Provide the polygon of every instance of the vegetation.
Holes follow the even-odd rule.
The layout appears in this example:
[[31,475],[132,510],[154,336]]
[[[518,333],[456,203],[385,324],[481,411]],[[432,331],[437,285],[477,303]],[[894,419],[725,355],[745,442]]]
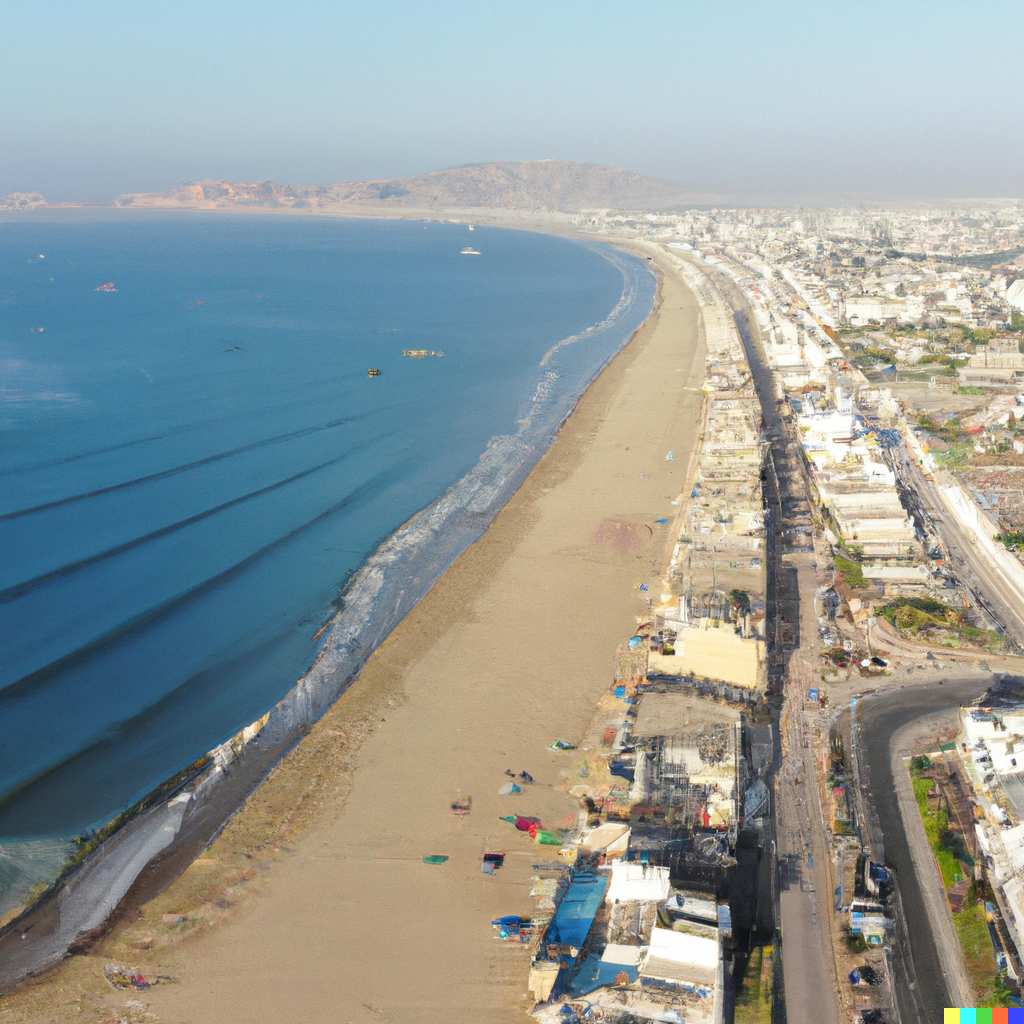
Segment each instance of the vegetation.
[[[998,972],[984,904],[985,895],[982,883],[972,881],[960,910],[953,914],[953,920],[978,1006],[1008,1006],[1010,994]],[[972,875],[973,864],[960,836],[950,830],[948,810],[939,803],[933,808],[928,798],[935,781],[922,775],[931,767],[928,757],[920,756],[913,759],[910,766],[916,800],[924,827],[942,877],[944,888]]]
[[976,891],[978,883],[974,883],[960,911],[953,915],[954,926],[963,952],[965,965],[979,1006],[993,1007],[1008,1006],[1010,994],[996,968],[994,948],[991,938],[983,900]]
[[1020,332],[1024,332],[1024,313],[1017,310],[1012,310],[1008,330],[1015,333]]
[[999,542],[1003,543],[1005,547],[1012,548],[1024,543],[1024,533],[1020,532],[1008,532],[1006,533],[1000,533],[995,535],[994,539]]
[[982,387],[966,385],[963,385],[953,390],[954,392],[963,395],[982,395],[986,393]]
[[928,353],[920,358],[917,365],[924,365],[933,364],[942,366],[951,369],[955,369],[955,362],[950,355],[942,354]]
[[964,644],[976,648],[984,648],[994,653],[1004,651],[1007,647],[1005,638],[995,631],[977,628],[966,623],[962,612],[927,598],[900,598],[881,609],[878,613],[899,631],[914,638],[948,647],[958,647]]
[[772,953],[774,947],[770,946],[758,947],[751,952],[736,995],[734,1021],[738,1024],[770,1024],[771,1016]]
[[918,776],[913,779],[915,796],[928,839],[941,874],[944,888],[952,885],[964,877],[960,865],[952,848],[948,845],[947,838],[949,834],[948,823],[948,812],[940,807],[933,808],[929,805],[928,796],[934,785],[934,780]]
[[835,570],[840,573],[848,586],[855,588],[862,588],[867,585],[861,565],[858,563],[836,555],[834,559]]

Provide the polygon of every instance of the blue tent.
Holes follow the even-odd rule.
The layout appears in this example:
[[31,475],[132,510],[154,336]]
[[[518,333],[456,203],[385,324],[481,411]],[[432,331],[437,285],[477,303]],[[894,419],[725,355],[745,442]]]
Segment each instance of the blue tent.
[[566,893],[559,905],[545,935],[545,942],[565,944],[578,949],[582,947],[598,909],[603,899],[608,880],[607,876],[598,876],[591,872],[580,872],[574,876]]

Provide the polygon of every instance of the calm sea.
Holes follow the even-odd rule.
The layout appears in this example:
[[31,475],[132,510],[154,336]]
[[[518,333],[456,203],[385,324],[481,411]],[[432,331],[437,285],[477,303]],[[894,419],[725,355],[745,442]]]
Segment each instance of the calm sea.
[[[331,651],[339,670],[364,657],[403,611],[483,528],[539,456],[587,383],[632,334],[651,310],[656,282],[642,262],[611,249],[532,233],[434,223],[274,216],[95,214],[6,216],[0,223],[0,839],[33,840],[24,849],[95,826],[268,710],[311,665],[323,640],[313,637],[335,614],[354,575],[361,588],[348,609],[348,634]],[[426,527],[394,537],[397,528],[426,507]],[[443,350],[443,358],[404,359],[402,349]]]

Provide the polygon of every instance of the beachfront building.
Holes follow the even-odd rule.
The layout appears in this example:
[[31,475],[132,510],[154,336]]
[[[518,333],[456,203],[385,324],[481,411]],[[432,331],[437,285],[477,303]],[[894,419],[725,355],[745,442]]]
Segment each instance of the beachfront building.
[[604,900],[586,942],[570,969],[559,970],[546,949],[534,960],[529,987],[535,1002],[533,1014],[539,1020],[561,1024],[573,1011],[595,1007],[607,1022],[643,1019],[686,1022],[690,1024],[720,1024],[724,1019],[726,982],[731,973],[731,919],[728,906],[700,894],[671,888],[669,868],[620,859],[607,867],[608,885]]
[[1018,964],[1024,954],[1024,797],[1024,705],[1016,702],[1001,706],[962,707],[959,712],[958,756],[964,775],[969,780],[975,812],[974,829],[978,852],[999,905],[1000,915],[1015,949]]

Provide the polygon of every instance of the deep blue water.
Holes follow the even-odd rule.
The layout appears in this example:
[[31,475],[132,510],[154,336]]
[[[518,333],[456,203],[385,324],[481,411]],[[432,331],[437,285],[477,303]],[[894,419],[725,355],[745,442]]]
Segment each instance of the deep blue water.
[[[583,388],[649,314],[655,281],[642,262],[609,249],[531,233],[433,223],[327,218],[84,213],[6,216],[0,222],[0,838],[65,837],[97,825],[263,713],[289,690],[317,656],[316,632],[332,617],[348,580],[402,523],[447,492],[450,499],[432,506],[436,531],[389,558],[385,592],[358,605],[359,629],[396,606],[396,594],[421,592],[465,544],[444,544],[445,531],[489,518],[536,458]],[[468,503],[453,499],[485,468],[490,482]],[[443,349],[442,359],[403,359],[402,348]],[[460,255],[468,243],[483,255]]]

